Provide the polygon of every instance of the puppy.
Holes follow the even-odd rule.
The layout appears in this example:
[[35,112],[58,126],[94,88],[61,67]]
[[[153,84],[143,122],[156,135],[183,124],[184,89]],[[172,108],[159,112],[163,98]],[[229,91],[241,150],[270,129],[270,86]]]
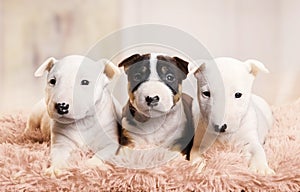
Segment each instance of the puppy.
[[[101,60],[96,62],[84,56],[71,55],[58,60],[52,57],[48,59],[39,67],[35,73],[35,77],[39,77],[48,71],[44,108],[41,112],[46,110],[51,120],[51,166],[46,172],[50,174],[54,173],[55,175],[59,174],[60,170],[69,166],[68,160],[72,151],[79,147],[84,149],[89,148],[100,156],[101,159],[106,160],[116,153],[118,148],[117,121],[115,115],[115,109],[111,95],[108,90],[107,86],[114,75],[118,73],[118,68],[106,60]],[[105,166],[98,161],[98,164],[104,168]],[[90,161],[94,161],[95,155]]]
[[121,145],[131,147],[137,149],[143,148],[162,147],[182,152],[188,161],[193,140],[194,127],[192,114],[191,112],[192,98],[186,94],[182,94],[182,81],[186,78],[188,71],[188,62],[176,57],[170,57],[165,55],[153,54],[135,54],[124,60],[118,66],[123,67],[127,76],[128,82],[128,88],[129,100],[123,109],[122,120],[122,126],[119,130],[119,141]]
[[31,138],[35,138],[35,135],[32,135],[36,132],[34,131],[40,131],[42,135],[42,138],[37,138],[37,140],[41,142],[44,141],[49,141],[50,139],[50,132],[51,120],[47,112],[47,110],[44,99],[43,99],[37,103],[33,108],[27,120],[25,131],[24,130],[25,135]]
[[218,74],[217,69],[205,62],[201,64],[194,73],[197,80],[198,92],[198,98],[200,109],[200,119],[195,136],[196,137],[192,151],[192,158],[199,157],[199,148],[201,143],[200,151],[204,151],[215,139],[223,143],[238,143],[243,145],[245,151],[250,153],[250,157],[249,168],[254,172],[261,174],[274,174],[274,172],[268,165],[265,153],[263,147],[266,135],[273,122],[272,113],[267,103],[261,98],[251,93],[252,85],[256,75],[260,71],[268,73],[268,71],[261,62],[254,60],[249,60],[242,62],[236,59],[223,57],[225,58],[218,58],[214,60],[220,73],[223,84],[216,84]]

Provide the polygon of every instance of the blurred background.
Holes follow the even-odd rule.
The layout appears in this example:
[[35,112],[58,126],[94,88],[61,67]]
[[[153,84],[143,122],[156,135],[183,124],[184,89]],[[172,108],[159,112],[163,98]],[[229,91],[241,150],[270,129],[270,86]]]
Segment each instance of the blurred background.
[[251,58],[259,60],[265,64],[271,73],[267,75],[263,74],[259,75],[254,86],[254,92],[265,97],[270,104],[281,105],[295,100],[300,97],[300,58],[299,54],[300,48],[300,0],[228,0],[224,1],[212,0],[192,0],[188,1],[176,0],[125,0],[54,0],[50,1],[44,0],[0,0],[0,113],[9,113],[15,111],[28,111],[43,96],[45,80],[33,78],[33,73],[44,60],[51,56],[58,58],[71,54],[83,54],[99,40],[113,32],[122,28],[139,24],[152,23],[167,25],[175,27],[188,33],[198,39],[210,52],[214,57],[223,56],[229,56],[243,60]]

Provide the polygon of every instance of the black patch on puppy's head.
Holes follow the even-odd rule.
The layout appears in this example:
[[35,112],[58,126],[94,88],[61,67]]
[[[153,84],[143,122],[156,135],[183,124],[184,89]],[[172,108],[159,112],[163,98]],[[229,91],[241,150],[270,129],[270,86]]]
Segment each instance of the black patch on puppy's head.
[[157,57],[157,72],[160,78],[171,90],[174,96],[174,103],[175,103],[180,99],[181,95],[181,89],[182,81],[187,77],[188,71],[188,62],[185,61],[177,57],[172,57],[160,55],[158,56]]
[[146,54],[142,55],[138,54],[134,54],[121,62],[118,66],[121,67],[123,66],[128,79],[128,89],[129,93],[133,93],[142,83],[148,80],[150,73],[150,54]]

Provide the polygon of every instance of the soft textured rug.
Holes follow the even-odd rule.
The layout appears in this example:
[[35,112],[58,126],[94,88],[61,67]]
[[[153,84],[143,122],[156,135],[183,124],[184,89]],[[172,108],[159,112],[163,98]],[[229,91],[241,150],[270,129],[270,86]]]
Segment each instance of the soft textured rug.
[[113,170],[103,171],[97,168],[87,168],[82,161],[87,158],[84,153],[78,152],[72,156],[76,159],[73,168],[58,178],[51,178],[44,175],[44,171],[49,164],[49,143],[38,142],[41,135],[37,134],[36,138],[29,138],[23,135],[26,122],[26,114],[7,115],[0,118],[0,191],[170,191],[287,191],[300,191],[300,100],[291,104],[279,107],[273,107],[275,122],[273,129],[270,132],[264,146],[266,151],[270,167],[276,171],[276,175],[272,176],[262,176],[253,174],[247,170],[247,163],[239,151],[231,147],[225,146],[214,146],[205,154],[206,162],[206,166],[200,175],[195,172],[195,167],[185,160],[178,158],[161,166],[149,169],[129,169],[113,166]]

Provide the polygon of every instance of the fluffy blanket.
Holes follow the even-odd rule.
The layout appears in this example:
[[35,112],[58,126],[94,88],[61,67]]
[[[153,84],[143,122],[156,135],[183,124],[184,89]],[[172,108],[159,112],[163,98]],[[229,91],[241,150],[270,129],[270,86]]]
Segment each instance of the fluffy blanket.
[[273,107],[275,122],[274,126],[270,132],[264,146],[270,167],[276,171],[276,175],[272,176],[262,176],[254,174],[248,171],[247,166],[247,162],[240,152],[234,148],[229,146],[214,146],[205,154],[206,166],[201,173],[196,173],[195,166],[181,158],[177,158],[162,165],[149,169],[130,169],[114,166],[108,171],[103,171],[98,168],[87,168],[83,162],[86,158],[85,154],[80,151],[71,156],[76,160],[73,167],[58,178],[52,178],[44,174],[45,170],[49,165],[49,142],[39,142],[40,134],[33,138],[23,135],[25,127],[27,115],[23,114],[6,115],[0,118],[0,191],[170,191],[168,190],[177,191],[300,191],[300,100],[291,104],[278,107]]

